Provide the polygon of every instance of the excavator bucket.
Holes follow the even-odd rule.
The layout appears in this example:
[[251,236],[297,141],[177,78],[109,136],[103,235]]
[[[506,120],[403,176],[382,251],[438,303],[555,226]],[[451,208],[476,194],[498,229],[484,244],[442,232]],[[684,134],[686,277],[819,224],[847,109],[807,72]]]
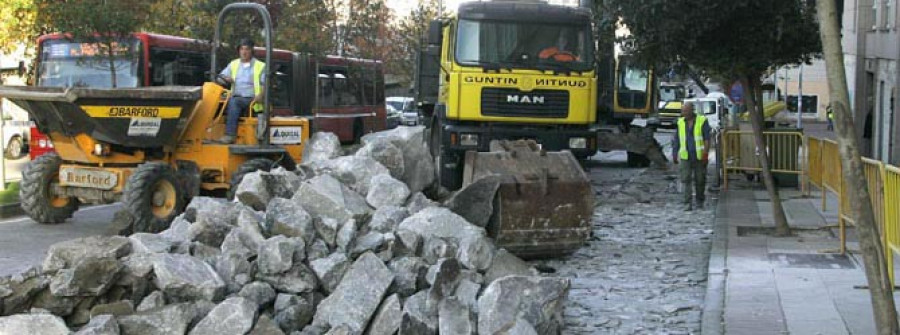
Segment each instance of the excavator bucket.
[[595,199],[589,178],[573,155],[569,151],[553,152],[542,151],[535,141],[521,140],[517,141],[492,141],[490,152],[467,151],[463,176],[463,185],[468,185],[479,179],[492,176],[501,180],[494,205],[494,212],[487,227],[488,234],[495,239],[497,245],[523,258],[544,258],[571,254],[583,245],[590,236],[592,215]]

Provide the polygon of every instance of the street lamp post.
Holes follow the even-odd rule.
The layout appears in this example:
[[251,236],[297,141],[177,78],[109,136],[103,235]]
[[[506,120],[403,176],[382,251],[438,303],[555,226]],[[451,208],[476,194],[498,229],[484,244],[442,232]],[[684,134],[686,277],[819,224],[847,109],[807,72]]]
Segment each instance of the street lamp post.
[[803,64],[801,64],[799,69],[798,86],[797,112],[797,127],[798,129],[802,128],[802,103],[803,95],[802,91],[803,87]]

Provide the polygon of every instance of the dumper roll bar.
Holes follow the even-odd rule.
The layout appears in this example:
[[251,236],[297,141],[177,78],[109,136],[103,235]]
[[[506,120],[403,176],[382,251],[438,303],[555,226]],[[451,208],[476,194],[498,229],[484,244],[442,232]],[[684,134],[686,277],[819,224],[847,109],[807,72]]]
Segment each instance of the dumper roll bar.
[[245,10],[256,10],[263,21],[265,32],[265,75],[263,92],[264,96],[264,106],[261,118],[258,118],[257,133],[257,139],[259,144],[265,146],[269,144],[270,98],[271,63],[272,45],[272,21],[269,13],[263,5],[255,3],[232,3],[224,7],[219,14],[215,31],[211,59],[211,72],[210,70],[211,81],[215,81],[217,73],[217,50],[221,42],[221,34],[226,14],[232,11]]

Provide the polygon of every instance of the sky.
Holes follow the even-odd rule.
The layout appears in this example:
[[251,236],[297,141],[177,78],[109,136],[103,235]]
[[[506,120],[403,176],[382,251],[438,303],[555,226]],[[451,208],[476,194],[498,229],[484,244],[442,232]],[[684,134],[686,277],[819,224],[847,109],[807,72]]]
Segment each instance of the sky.
[[[418,3],[418,0],[386,0],[388,6],[393,9],[398,17],[406,16]],[[478,1],[476,0],[443,0],[443,6],[448,12],[455,13],[460,3],[470,1]],[[550,3],[554,4],[577,5],[579,0],[546,0]]]

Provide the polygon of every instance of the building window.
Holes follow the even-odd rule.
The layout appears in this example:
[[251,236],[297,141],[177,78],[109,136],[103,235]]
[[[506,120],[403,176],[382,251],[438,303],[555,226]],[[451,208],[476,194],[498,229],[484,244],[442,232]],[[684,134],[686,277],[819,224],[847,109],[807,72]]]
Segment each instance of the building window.
[[[816,114],[818,110],[818,95],[803,95],[802,108],[802,112],[805,114]],[[797,112],[797,95],[788,95],[787,100],[787,108],[790,112],[795,113]]]
[[885,7],[886,17],[887,15],[886,24],[886,29],[894,29],[896,26],[896,13],[895,0],[886,0]]
[[879,28],[880,24],[880,15],[879,17],[880,12],[879,9],[881,0],[873,0],[872,10],[871,15],[871,20],[872,24],[871,26],[871,30],[876,30]]

